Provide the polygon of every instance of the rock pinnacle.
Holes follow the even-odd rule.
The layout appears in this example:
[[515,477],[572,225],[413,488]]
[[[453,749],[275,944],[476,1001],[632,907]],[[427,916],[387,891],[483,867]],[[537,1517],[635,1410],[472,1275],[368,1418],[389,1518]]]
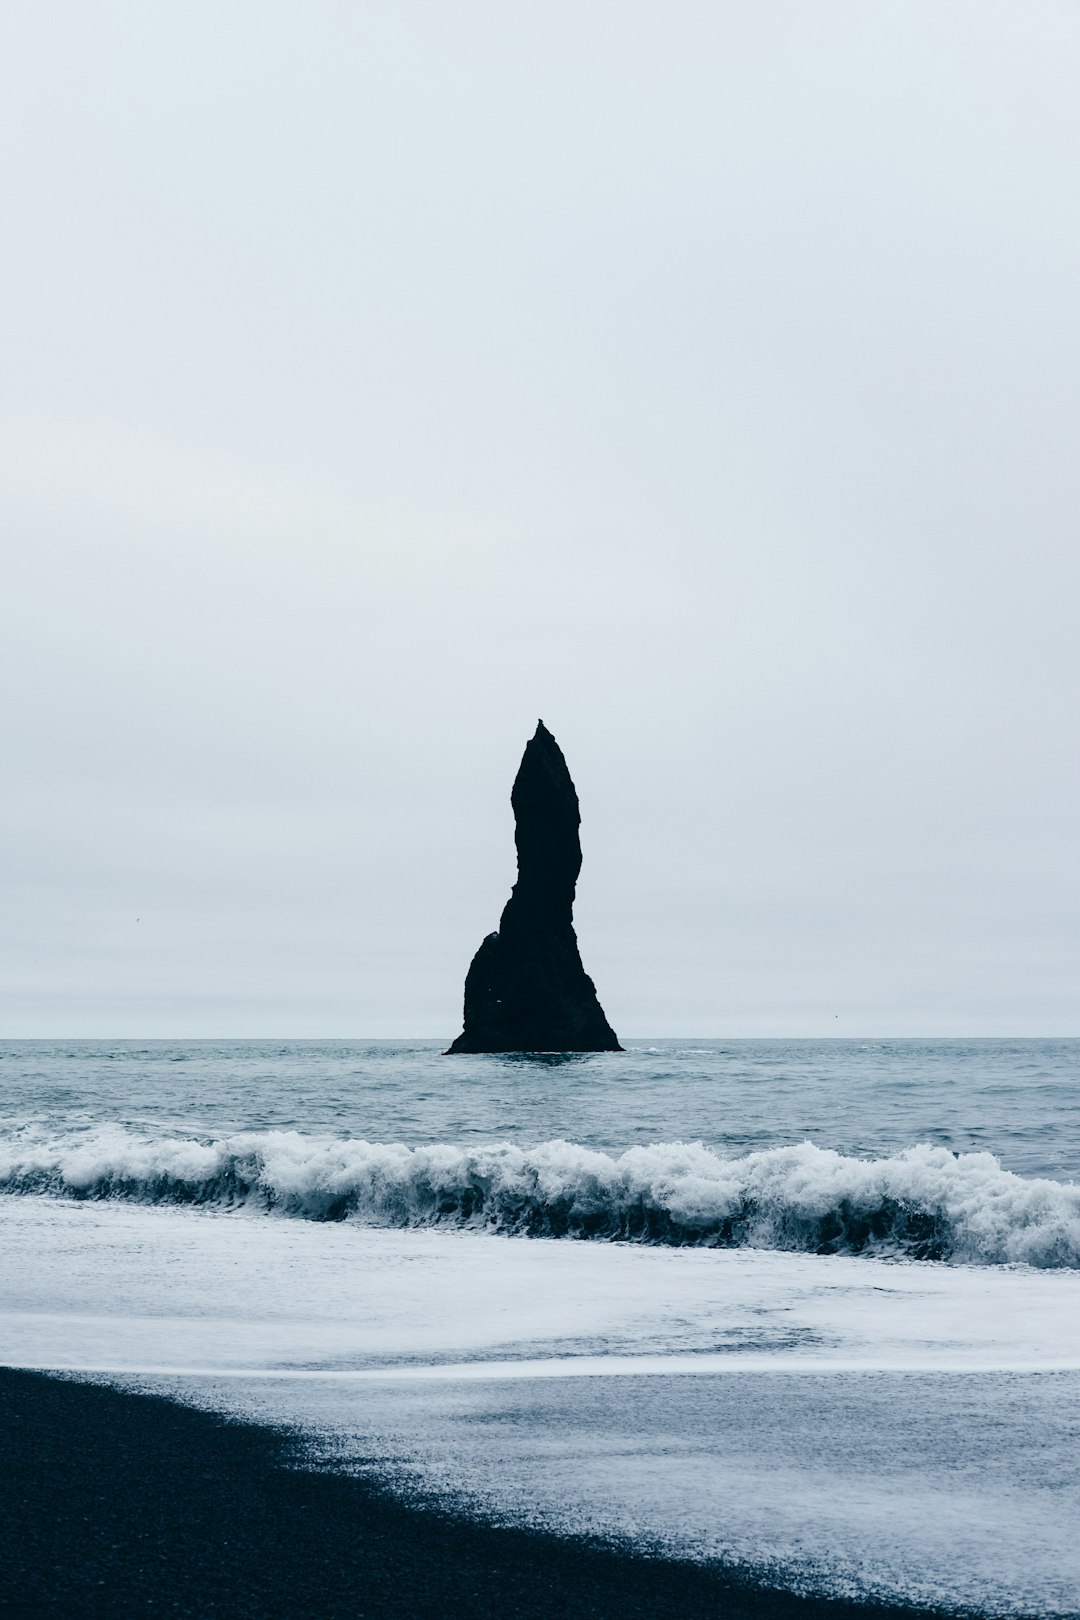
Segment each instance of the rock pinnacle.
[[584,971],[571,916],[581,863],[578,798],[563,753],[541,720],[527,745],[511,792],[519,873],[497,930],[482,941],[467,973],[464,995],[464,1030],[449,1049],[449,1053],[615,1051],[622,1049],[600,1006],[593,982]]

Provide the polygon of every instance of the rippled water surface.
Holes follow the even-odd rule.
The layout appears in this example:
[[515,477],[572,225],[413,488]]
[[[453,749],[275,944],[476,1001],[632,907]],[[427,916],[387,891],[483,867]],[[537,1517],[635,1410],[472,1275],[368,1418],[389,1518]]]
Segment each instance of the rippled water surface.
[[7,1127],[30,1120],[67,1128],[111,1123],[210,1136],[245,1130],[292,1130],[409,1144],[510,1140],[526,1146],[559,1138],[612,1153],[657,1141],[698,1141],[731,1155],[807,1141],[844,1153],[877,1159],[921,1142],[958,1152],[993,1151],[1007,1170],[1068,1180],[1080,1177],[1080,1040],[878,1041],[658,1041],[636,1043],[624,1054],[534,1057],[444,1057],[433,1042],[10,1042],[0,1045],[0,1121]]

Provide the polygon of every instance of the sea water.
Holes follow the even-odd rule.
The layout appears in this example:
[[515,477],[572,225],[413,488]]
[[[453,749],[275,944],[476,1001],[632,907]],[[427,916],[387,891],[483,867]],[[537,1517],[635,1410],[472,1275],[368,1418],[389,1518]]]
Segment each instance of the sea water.
[[0,1360],[133,1384],[297,1429],[312,1465],[375,1473],[398,1489],[501,1520],[603,1535],[672,1555],[722,1561],[778,1586],[1004,1614],[1080,1613],[1080,1042],[655,1042],[617,1054],[564,1058],[443,1058],[433,1043],[15,1042],[0,1046]]

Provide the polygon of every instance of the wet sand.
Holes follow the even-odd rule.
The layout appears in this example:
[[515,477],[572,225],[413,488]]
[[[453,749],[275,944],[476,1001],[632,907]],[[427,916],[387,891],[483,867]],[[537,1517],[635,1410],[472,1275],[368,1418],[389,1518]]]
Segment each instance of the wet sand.
[[400,1616],[402,1620],[542,1620],[688,1620],[702,1615],[734,1620],[884,1620],[913,1612],[795,1596],[755,1587],[720,1570],[630,1554],[602,1543],[488,1525],[435,1508],[404,1503],[365,1480],[298,1468],[290,1436],[198,1412],[157,1396],[131,1393],[31,1372],[0,1369],[0,1613],[12,1617],[228,1616],[326,1620]]

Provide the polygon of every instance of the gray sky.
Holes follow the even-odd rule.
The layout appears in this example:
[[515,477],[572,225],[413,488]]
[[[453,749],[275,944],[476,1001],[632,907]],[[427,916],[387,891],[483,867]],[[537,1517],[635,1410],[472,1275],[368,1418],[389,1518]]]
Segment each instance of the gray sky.
[[547,0],[543,3],[7,0],[1,12],[0,511],[4,547],[0,1034],[455,1034],[465,967],[506,900],[514,869],[509,789],[524,743],[541,715],[565,750],[584,808],[578,936],[607,1012],[621,1034],[1080,1033],[1080,766],[1078,762],[1080,421],[1080,11],[1073,3]]

